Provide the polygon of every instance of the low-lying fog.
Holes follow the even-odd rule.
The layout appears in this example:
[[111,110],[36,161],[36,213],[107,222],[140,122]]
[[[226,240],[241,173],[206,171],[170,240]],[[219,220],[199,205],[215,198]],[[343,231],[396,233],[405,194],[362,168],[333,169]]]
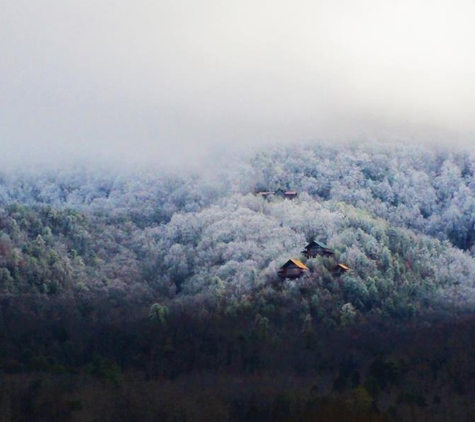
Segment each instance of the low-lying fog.
[[475,4],[463,0],[410,2],[329,0],[311,1],[174,1],[94,2],[90,0],[33,3],[22,0],[5,0],[0,17],[0,162],[1,166],[70,160],[147,161],[166,163],[194,163],[217,147],[224,150],[268,143],[319,140],[402,140],[468,143],[473,135],[475,123],[471,115],[475,106],[475,28],[473,24]]

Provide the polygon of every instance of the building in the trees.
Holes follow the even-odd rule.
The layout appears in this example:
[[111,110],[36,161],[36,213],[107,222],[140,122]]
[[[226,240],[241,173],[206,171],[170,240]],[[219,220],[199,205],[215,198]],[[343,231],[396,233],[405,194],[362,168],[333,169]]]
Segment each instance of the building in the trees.
[[296,259],[291,259],[285,263],[281,268],[278,275],[282,278],[288,278],[292,279],[297,278],[305,274],[309,271],[308,267],[300,261]]
[[290,199],[290,200],[294,199],[298,197],[298,192],[296,191],[283,191],[285,190],[279,188],[275,191],[265,191],[255,190],[254,193],[255,195],[260,196],[265,199],[268,199],[275,196],[284,199]]
[[298,192],[296,191],[286,191],[284,195],[285,195],[285,199],[290,199],[290,200],[294,199],[298,197]]
[[293,199],[297,197],[298,196],[298,192],[296,191],[284,191],[284,190],[280,188],[275,191],[275,195],[281,198],[286,199]]
[[321,242],[313,240],[313,241],[308,244],[302,252],[308,259],[313,258],[317,256],[317,255],[324,256],[334,256],[335,254],[331,248],[330,248],[325,244]]
[[350,271],[350,268],[344,264],[340,263],[338,263],[336,267],[332,270],[333,274],[338,276]]
[[274,196],[274,192],[272,191],[260,191],[255,194],[265,199],[269,199],[270,197]]

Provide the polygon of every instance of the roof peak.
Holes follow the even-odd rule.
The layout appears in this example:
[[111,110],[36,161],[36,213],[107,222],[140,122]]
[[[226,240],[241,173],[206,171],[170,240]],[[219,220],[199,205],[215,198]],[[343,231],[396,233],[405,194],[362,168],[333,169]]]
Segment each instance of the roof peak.
[[330,247],[324,243],[314,239],[315,240],[313,240],[308,244],[311,245],[313,243],[323,248],[330,249]]
[[288,262],[290,261],[291,262],[298,266],[299,268],[308,270],[308,267],[299,260],[294,258],[290,258]]

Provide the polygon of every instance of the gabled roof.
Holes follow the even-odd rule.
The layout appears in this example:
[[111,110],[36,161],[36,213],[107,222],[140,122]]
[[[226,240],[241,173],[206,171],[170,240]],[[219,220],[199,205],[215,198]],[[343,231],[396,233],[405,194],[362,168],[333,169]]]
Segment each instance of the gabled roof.
[[332,249],[329,246],[321,242],[314,240],[308,244],[305,248],[306,249],[310,248],[314,243],[316,245],[323,249]]
[[286,266],[290,263],[292,263],[301,269],[306,270],[308,270],[308,267],[300,261],[296,259],[291,259],[285,263],[282,267],[282,268]]

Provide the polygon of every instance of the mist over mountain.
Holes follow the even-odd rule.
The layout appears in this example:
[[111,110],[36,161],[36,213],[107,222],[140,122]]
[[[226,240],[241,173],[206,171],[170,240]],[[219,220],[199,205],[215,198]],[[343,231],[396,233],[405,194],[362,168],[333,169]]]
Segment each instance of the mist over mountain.
[[[177,171],[154,166],[107,167],[85,166],[2,171],[0,178],[0,334],[4,340],[0,349],[2,412],[14,419],[42,417],[52,420],[89,420],[91,412],[104,417],[170,420],[183,412],[193,421],[205,416],[200,392],[206,383],[208,410],[218,420],[249,420],[254,412],[258,420],[321,420],[353,420],[357,417],[400,421],[412,414],[443,421],[451,414],[463,419],[472,406],[463,400],[474,389],[471,361],[465,359],[473,324],[475,281],[475,213],[474,155],[468,148],[446,148],[409,144],[320,142],[268,147],[207,161],[207,165]],[[307,270],[299,277],[283,278],[281,268],[291,258]],[[314,239],[332,252],[314,257],[303,254],[303,248]],[[180,394],[167,407],[158,406],[184,382],[190,403]],[[108,404],[90,393],[97,388],[108,392]],[[270,389],[269,374],[279,374],[279,385]],[[231,389],[236,376],[243,380],[242,388]],[[293,192],[289,199],[279,197],[279,190]],[[157,400],[144,405],[149,390]],[[20,387],[15,382],[20,376],[29,380]],[[65,381],[70,386],[58,392]],[[124,399],[133,407],[123,408]]]
[[207,1],[37,2],[3,0],[0,19],[0,422],[159,421],[306,421],[473,421],[475,305],[475,123],[474,4],[468,0],[395,2],[381,0]]
[[109,163],[150,162],[189,164],[216,147],[226,149],[236,144],[255,145],[325,140],[339,141],[356,140],[469,143],[475,130],[471,113],[475,105],[473,45],[475,41],[472,19],[474,7],[469,1],[411,2],[364,1],[361,5],[350,1],[242,2],[229,4],[208,0],[199,4],[186,0],[173,3],[140,1],[126,2],[120,6],[86,0],[79,5],[70,1],[33,6],[26,1],[3,1],[0,46],[0,62],[0,165],[43,163],[53,164],[100,159]]

